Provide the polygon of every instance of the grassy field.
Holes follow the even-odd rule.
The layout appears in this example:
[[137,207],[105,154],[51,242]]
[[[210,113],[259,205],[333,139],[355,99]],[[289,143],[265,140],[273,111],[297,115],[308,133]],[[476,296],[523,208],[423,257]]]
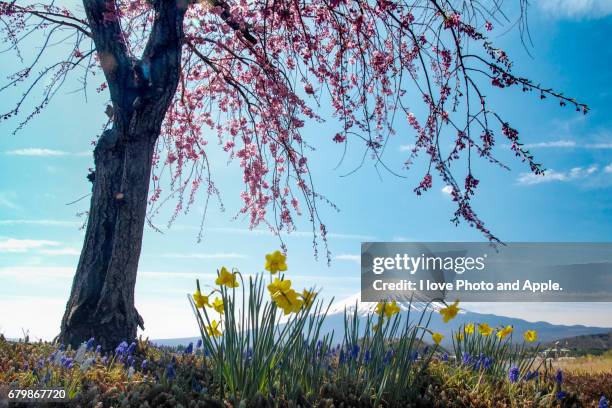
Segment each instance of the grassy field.
[[579,374],[607,374],[612,375],[612,351],[609,351],[603,354],[595,356],[593,355],[589,355],[581,357],[571,358],[561,358],[554,362],[554,366],[568,372]]

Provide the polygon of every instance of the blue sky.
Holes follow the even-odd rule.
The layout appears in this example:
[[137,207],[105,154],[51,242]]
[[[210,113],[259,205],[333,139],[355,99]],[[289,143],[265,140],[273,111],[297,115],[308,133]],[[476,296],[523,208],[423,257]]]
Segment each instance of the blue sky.
[[[537,179],[526,174],[528,169],[500,150],[500,158],[511,166],[511,171],[479,165],[480,191],[473,204],[488,226],[504,241],[612,241],[612,106],[609,65],[612,60],[612,1],[542,0],[531,5],[530,24],[533,42],[529,56],[513,31],[493,39],[515,59],[515,71],[588,103],[592,110],[586,117],[554,103],[512,91],[491,90],[489,98],[521,134],[548,171],[546,176]],[[0,123],[0,311],[0,331],[13,338],[26,329],[35,337],[49,338],[57,333],[83,238],[81,211],[88,210],[88,199],[67,205],[90,192],[90,184],[86,181],[87,169],[92,166],[91,145],[103,122],[105,96],[90,94],[86,102],[81,94],[71,93],[77,84],[69,84],[50,106],[16,137],[11,134],[17,122]],[[335,169],[343,151],[330,140],[335,131],[331,123],[309,127],[306,136],[318,150],[310,161],[316,187],[342,210],[338,213],[322,206],[322,216],[330,232],[329,243],[334,259],[330,268],[323,260],[314,260],[307,220],[302,220],[299,231],[286,238],[289,251],[290,278],[299,286],[318,285],[326,296],[341,299],[359,291],[359,250],[361,241],[482,241],[482,236],[463,224],[456,228],[449,222],[454,208],[438,179],[433,190],[418,198],[412,192],[423,173],[412,172],[403,180],[384,174],[380,178],[371,162],[350,177],[341,177],[355,166],[361,150],[354,144],[351,158]],[[213,206],[207,217],[204,242],[197,244],[201,205],[162,234],[146,228],[136,293],[136,305],[145,320],[146,334],[154,338],[194,335],[196,328],[185,294],[193,290],[195,277],[209,282],[217,266],[234,266],[250,274],[262,270],[264,254],[278,247],[278,239],[262,231],[249,231],[247,221],[231,219],[239,208],[238,192],[242,183],[237,162],[228,166],[222,152],[213,152],[213,175],[222,192],[226,213]],[[607,305],[476,305],[470,307],[534,320],[612,326],[612,306]],[[403,147],[415,141],[412,133],[400,130],[387,152],[387,161],[398,170],[408,154]],[[0,77],[5,77],[14,67],[14,62],[4,57],[0,63]],[[162,227],[167,223],[168,213],[153,220]],[[9,98],[0,101],[0,111],[9,110]]]

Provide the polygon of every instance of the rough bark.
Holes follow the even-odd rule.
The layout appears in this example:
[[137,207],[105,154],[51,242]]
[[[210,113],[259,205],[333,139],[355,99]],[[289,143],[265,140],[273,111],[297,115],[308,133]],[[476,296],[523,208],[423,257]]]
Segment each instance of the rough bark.
[[103,14],[107,6],[105,0],[84,0],[84,4],[104,73],[109,84],[114,116],[112,128],[104,132],[94,149],[95,169],[92,196],[84,244],[61,327],[60,341],[75,347],[92,336],[107,350],[114,348],[120,341],[135,339],[138,325],[143,327],[143,320],[134,307],[134,292],[143,234],[153,153],[165,114],[176,90],[180,75],[180,60],[183,34],[182,25],[186,4],[179,1],[159,0],[154,3],[156,14],[149,41],[141,58],[137,60],[128,57],[125,46],[118,39],[118,23],[104,20]]

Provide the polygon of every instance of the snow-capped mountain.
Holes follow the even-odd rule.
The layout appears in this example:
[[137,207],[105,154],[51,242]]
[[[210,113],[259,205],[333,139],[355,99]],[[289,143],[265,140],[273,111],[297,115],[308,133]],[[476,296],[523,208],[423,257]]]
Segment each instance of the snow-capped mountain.
[[[340,313],[344,313],[345,310],[350,311],[354,311],[354,309],[357,305],[357,311],[360,316],[366,316],[375,312],[377,302],[361,302],[360,300],[361,296],[359,292],[340,301],[333,303],[330,307],[328,314],[329,315]],[[436,303],[427,305],[427,303],[419,300],[411,302],[398,302],[401,311],[406,312],[410,309],[414,311],[420,312],[424,310],[428,307],[434,310],[438,310],[441,306]]]

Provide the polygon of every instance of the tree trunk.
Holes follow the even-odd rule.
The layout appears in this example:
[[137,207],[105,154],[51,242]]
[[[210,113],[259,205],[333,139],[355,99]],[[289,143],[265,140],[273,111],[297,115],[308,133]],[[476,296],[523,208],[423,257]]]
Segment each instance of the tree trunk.
[[120,135],[119,129],[113,128],[102,135],[94,152],[96,170],[89,216],[84,244],[61,328],[61,341],[74,347],[93,336],[104,349],[111,349],[124,340],[130,340],[136,337],[137,326],[143,327],[143,321],[134,306],[134,292],[144,226],[153,151],[158,134],[147,134],[147,129],[133,129],[134,135]]
[[98,56],[108,84],[113,105],[113,127],[101,136],[94,151],[96,169],[86,235],[70,296],[62,322],[59,341],[75,347],[92,337],[106,350],[112,349],[122,341],[135,339],[138,325],[143,329],[143,320],[134,307],[134,291],[143,235],[153,154],[165,115],[176,91],[180,77],[183,34],[183,21],[188,2],[181,0],[152,0],[155,16],[150,35],[141,59],[137,60],[130,56],[124,43],[118,19],[107,20],[109,2],[102,0],[82,0]]

